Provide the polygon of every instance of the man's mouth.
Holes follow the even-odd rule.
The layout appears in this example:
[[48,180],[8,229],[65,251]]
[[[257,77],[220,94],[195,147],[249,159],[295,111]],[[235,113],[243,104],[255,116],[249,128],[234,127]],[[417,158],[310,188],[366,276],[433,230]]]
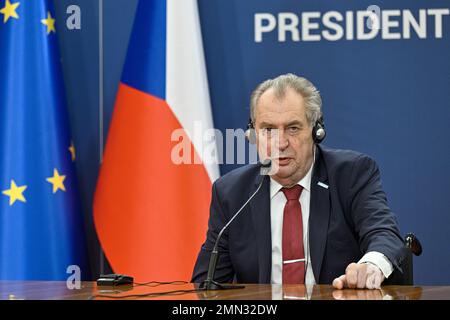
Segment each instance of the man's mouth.
[[291,159],[290,157],[278,157],[277,159],[280,166],[283,166],[289,164],[289,163]]

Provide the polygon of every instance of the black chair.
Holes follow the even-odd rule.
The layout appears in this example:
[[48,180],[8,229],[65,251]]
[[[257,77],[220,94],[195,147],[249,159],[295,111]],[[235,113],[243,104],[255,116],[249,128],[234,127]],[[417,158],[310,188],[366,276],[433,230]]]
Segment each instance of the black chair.
[[400,265],[403,271],[395,270],[389,278],[384,281],[383,285],[414,285],[413,274],[413,255],[418,256],[422,255],[422,247],[420,242],[416,236],[412,233],[408,233],[405,237],[404,242],[405,243],[404,258]]

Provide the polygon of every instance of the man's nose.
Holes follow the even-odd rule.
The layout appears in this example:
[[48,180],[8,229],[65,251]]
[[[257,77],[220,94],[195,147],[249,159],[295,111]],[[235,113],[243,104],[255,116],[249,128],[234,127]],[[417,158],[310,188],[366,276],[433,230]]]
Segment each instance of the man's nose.
[[280,131],[279,134],[278,138],[279,148],[282,152],[283,151],[289,146],[289,140],[286,136],[286,135],[284,131]]

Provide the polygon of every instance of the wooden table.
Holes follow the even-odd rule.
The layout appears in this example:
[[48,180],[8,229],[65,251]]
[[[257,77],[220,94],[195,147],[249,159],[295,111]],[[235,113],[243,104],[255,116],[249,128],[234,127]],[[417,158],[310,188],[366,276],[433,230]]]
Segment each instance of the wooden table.
[[[450,300],[450,286],[385,286],[378,290],[335,290],[329,285],[318,285],[311,287],[306,287],[302,285],[267,285],[249,284],[243,289],[237,289],[221,291],[197,292],[183,293],[177,290],[194,290],[197,286],[193,284],[172,284],[168,285],[124,286],[112,288],[98,288],[95,282],[82,282],[80,289],[69,290],[64,282],[9,281],[0,281],[0,300],[42,300],[68,300],[109,299],[113,297],[121,299],[205,300],[283,300],[376,300],[380,299],[389,300],[436,300]],[[160,296],[153,295],[125,297],[131,295],[141,295],[152,294],[169,291],[178,291],[168,295]],[[97,296],[104,295],[110,297]]]

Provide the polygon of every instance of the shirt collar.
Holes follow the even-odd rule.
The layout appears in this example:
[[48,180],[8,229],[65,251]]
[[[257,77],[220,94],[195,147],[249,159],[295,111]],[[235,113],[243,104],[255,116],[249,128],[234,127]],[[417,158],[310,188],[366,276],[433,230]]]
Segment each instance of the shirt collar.
[[[311,182],[312,173],[315,161],[315,148],[314,151],[314,155],[312,163],[310,168],[306,175],[299,181],[300,182],[295,183],[303,187],[303,189],[308,190],[306,191],[310,192]],[[270,197],[271,199],[280,191],[283,186],[276,181],[271,177],[270,178]]]

